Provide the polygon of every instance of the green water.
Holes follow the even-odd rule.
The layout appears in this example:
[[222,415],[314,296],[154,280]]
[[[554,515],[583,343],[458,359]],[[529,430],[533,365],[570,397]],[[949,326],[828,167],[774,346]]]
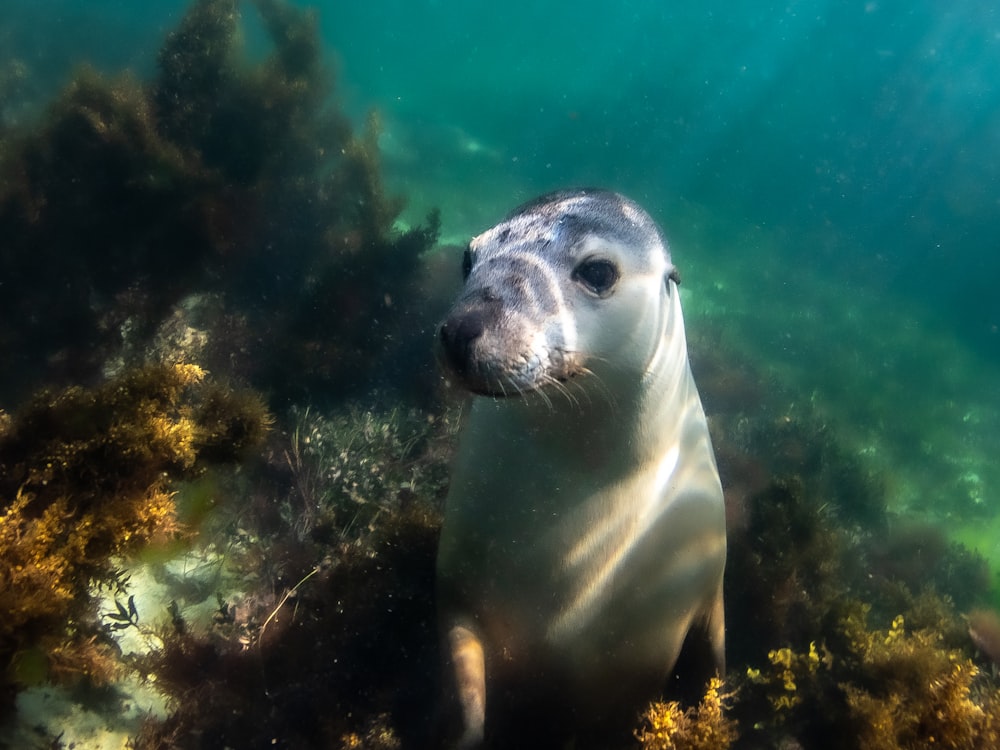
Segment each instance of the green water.
[[826,412],[863,456],[890,473],[895,504],[942,520],[997,512],[1000,478],[994,457],[1000,454],[1000,308],[997,242],[1000,163],[1000,89],[993,74],[1000,62],[1000,18],[987,3],[965,3],[946,10],[938,3],[743,2],[698,4],[628,3],[609,11],[604,5],[510,3],[457,7],[444,2],[323,9],[323,30],[341,57],[346,99],[357,110],[376,105],[385,115],[383,146],[390,172],[420,217],[426,205],[442,206],[445,238],[460,243],[533,193],[568,184],[608,185],[638,198],[663,223],[683,274],[688,316],[712,318],[737,346]]
[[[1000,117],[1000,12],[987,2],[753,2],[492,2],[322,2],[300,5],[315,8],[325,59],[334,64],[336,101],[358,125],[374,109],[382,122],[378,142],[388,187],[408,200],[398,227],[418,226],[432,209],[440,209],[441,237],[426,266],[458,279],[462,245],[523,201],[550,189],[584,185],[617,189],[641,203],[663,227],[682,275],[685,315],[691,341],[714,340],[749,364],[773,397],[768,407],[776,419],[809,413],[859,465],[881,478],[892,523],[928,522],[988,558],[996,581],[1000,575]],[[150,80],[156,73],[156,52],[189,4],[180,0],[4,0],[0,13],[0,97],[0,135],[29,131],[81,63]],[[249,59],[262,60],[269,43],[252,6],[243,5],[242,43]]]

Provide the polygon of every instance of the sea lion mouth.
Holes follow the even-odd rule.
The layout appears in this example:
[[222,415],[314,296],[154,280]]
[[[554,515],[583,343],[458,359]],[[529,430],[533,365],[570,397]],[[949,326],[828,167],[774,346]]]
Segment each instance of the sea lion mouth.
[[574,376],[570,375],[565,377],[551,378],[541,382],[527,386],[516,385],[512,383],[505,387],[499,383],[495,385],[469,382],[463,380],[461,384],[464,389],[475,395],[500,399],[526,397],[532,394],[557,388],[559,384],[564,384]]
[[438,363],[448,380],[472,394],[495,398],[513,398],[558,388],[576,376],[586,372],[585,368],[578,365],[574,356],[558,348],[547,347],[514,356],[508,356],[489,347],[483,347],[479,336],[469,339],[453,334],[443,324],[441,328],[440,342],[436,350]]
[[531,326],[511,325],[510,317],[499,310],[475,306],[452,315],[439,325],[436,355],[442,370],[463,388],[475,394],[494,397],[506,397],[522,395],[564,382],[579,370],[574,364],[574,357],[551,341],[552,332],[544,332]]
[[466,390],[475,395],[497,399],[506,399],[523,398],[528,394],[537,391],[537,387],[526,390],[521,389],[515,390],[506,390],[492,389],[488,387],[474,387],[466,387]]
[[556,376],[544,373],[540,368],[537,372],[525,371],[512,371],[487,367],[462,370],[450,367],[445,363],[446,377],[464,390],[476,395],[497,398],[511,398],[520,397],[557,387],[568,380],[572,375]]

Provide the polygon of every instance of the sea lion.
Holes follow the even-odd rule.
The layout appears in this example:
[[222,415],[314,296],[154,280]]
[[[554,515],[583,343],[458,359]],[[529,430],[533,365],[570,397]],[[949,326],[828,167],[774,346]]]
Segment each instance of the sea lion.
[[723,574],[727,552],[723,495],[703,409],[690,370],[675,267],[655,223],[638,204],[609,191],[577,190],[548,194],[515,210],[507,219],[472,240],[464,256],[465,287],[438,330],[438,351],[447,379],[477,395],[462,429],[448,493],[437,563],[437,608],[461,714],[460,746],[539,746],[573,737],[576,747],[629,736],[645,703],[662,693],[682,651],[703,655],[707,664],[698,681],[724,670]]

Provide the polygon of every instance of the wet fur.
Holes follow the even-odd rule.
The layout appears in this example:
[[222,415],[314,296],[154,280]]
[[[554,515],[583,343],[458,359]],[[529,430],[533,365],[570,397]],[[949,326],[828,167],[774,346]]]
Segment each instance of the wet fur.
[[[640,207],[615,193],[573,190],[546,196],[521,208],[470,243],[467,285],[440,328],[441,356],[448,377],[468,390],[492,397],[475,399],[462,433],[448,497],[438,559],[439,616],[460,713],[459,746],[539,746],[575,737],[576,747],[627,738],[641,708],[664,690],[683,646],[702,672],[686,679],[696,695],[713,671],[725,669],[722,582],[726,548],[722,492],[702,407],[690,371],[674,265],[654,223]],[[581,269],[595,261],[612,264],[619,274],[613,288],[594,293]]]

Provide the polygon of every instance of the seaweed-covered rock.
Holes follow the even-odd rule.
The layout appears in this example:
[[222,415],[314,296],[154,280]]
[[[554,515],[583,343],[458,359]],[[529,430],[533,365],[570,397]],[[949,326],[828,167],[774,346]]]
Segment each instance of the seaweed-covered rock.
[[[114,560],[153,540],[178,533],[171,481],[192,477],[208,458],[228,458],[260,441],[270,421],[261,400],[246,394],[237,397],[205,382],[203,371],[191,365],[149,367],[130,371],[94,389],[72,388],[58,392],[42,392],[0,426],[0,608],[5,614],[0,623],[0,680],[9,699],[12,685],[75,674],[97,682],[107,677],[114,664],[109,643],[91,607],[90,588],[95,583],[121,585]],[[220,436],[226,435],[227,456],[218,454]]]
[[330,414],[295,409],[287,435],[272,431],[269,449],[275,464],[265,485],[259,475],[250,496],[217,511],[209,526],[225,529],[238,523],[239,533],[228,546],[227,561],[247,589],[241,596],[221,599],[211,633],[177,621],[163,636],[164,650],[150,654],[141,666],[156,675],[158,686],[175,698],[173,714],[161,723],[150,722],[135,745],[142,748],[162,747],[198,735],[204,746],[252,747],[262,738],[276,738],[282,747],[428,747],[438,670],[432,589],[445,469],[453,445],[454,421],[415,412],[383,412],[354,405]]

